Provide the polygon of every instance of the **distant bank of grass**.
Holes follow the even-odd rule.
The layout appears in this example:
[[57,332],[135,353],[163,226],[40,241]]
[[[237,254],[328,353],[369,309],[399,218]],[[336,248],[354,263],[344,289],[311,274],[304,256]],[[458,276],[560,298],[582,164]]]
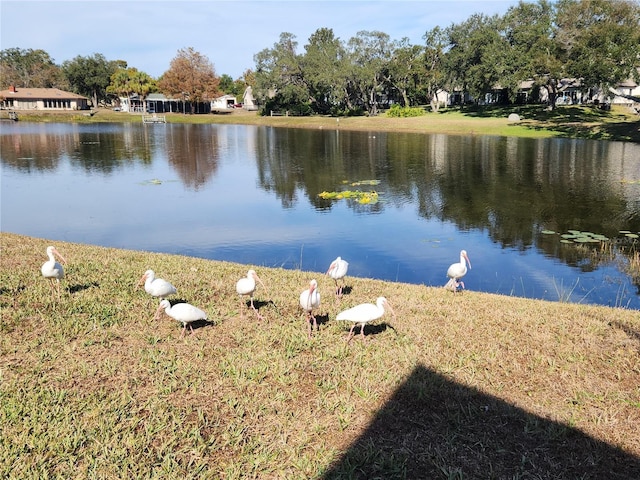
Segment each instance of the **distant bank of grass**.
[[[268,289],[257,288],[256,304],[266,321],[258,321],[235,292],[235,281],[245,275],[249,266],[194,258],[53,242],[67,260],[62,298],[56,298],[39,272],[50,240],[0,233],[0,478],[203,478],[207,479],[416,478],[537,478],[632,479],[640,470],[640,311],[531,300],[473,292],[473,271],[465,280],[469,290],[457,295],[439,288],[347,277],[347,292],[341,300],[334,299],[333,281],[320,273],[255,267]],[[180,339],[181,326],[166,316],[156,322],[153,317],[157,304],[136,282],[149,267],[178,287],[177,298],[205,309],[211,320]],[[344,342],[348,326],[334,320],[338,311],[363,302],[372,302],[381,294],[391,302],[397,318],[386,316],[365,329],[367,341]],[[323,301],[317,314],[321,330],[309,339],[297,298],[311,278],[317,278]]]
[[[260,116],[255,112],[249,112],[239,109],[227,114],[201,114],[197,115],[165,114],[169,123],[209,123],[265,125],[296,128],[314,128],[379,131],[401,131],[433,133],[515,136],[532,138],[555,137],[584,138],[640,142],[640,116],[623,107],[615,107],[610,111],[605,111],[589,106],[562,106],[553,111],[547,111],[541,106],[511,106],[507,107],[495,107],[455,109],[441,109],[439,113],[428,113],[423,116],[406,118],[392,118],[383,114],[375,117],[331,117],[321,116],[305,117],[283,116]],[[56,121],[93,122],[141,122],[142,115],[99,109],[95,115],[89,117],[82,112],[45,113],[41,112],[19,112],[20,118],[25,121],[51,122]],[[512,122],[508,120],[509,113],[518,113],[521,117],[521,122]]]

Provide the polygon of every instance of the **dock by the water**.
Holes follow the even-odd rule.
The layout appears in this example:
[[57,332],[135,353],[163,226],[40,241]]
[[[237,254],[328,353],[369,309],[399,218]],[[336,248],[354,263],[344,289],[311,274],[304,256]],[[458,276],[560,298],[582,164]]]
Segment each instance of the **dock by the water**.
[[149,123],[153,124],[158,123],[166,123],[166,116],[153,114],[154,115],[143,115],[142,117],[143,123]]

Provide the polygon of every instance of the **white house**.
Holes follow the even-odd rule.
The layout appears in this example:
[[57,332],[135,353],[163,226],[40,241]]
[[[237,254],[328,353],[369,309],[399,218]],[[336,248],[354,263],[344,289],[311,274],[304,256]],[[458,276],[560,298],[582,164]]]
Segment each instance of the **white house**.
[[228,111],[234,109],[236,103],[236,97],[232,95],[226,94],[211,101],[211,112],[221,112]]
[[611,104],[625,105],[635,109],[636,113],[640,113],[640,86],[634,79],[628,79],[628,80],[621,82],[614,87],[609,89],[609,93],[612,95]]

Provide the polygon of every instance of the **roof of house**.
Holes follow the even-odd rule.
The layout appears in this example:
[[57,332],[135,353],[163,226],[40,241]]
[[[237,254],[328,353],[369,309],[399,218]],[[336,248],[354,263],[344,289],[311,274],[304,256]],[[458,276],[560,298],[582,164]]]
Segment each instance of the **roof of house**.
[[615,86],[620,87],[629,87],[634,88],[638,86],[638,84],[632,79],[627,79],[627,80],[620,82]]
[[14,91],[10,89],[5,89],[0,92],[0,96],[6,98],[13,98],[22,100],[29,99],[37,100],[40,99],[53,99],[64,100],[88,99],[81,95],[70,92],[68,92],[55,88],[26,88],[16,87]]

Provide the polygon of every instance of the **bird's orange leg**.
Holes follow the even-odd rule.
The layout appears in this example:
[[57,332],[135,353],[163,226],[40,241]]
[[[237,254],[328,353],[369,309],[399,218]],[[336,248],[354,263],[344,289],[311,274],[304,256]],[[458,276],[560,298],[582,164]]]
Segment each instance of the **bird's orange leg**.
[[254,311],[257,316],[260,320],[264,320],[264,318],[255,307],[253,303],[253,299],[251,296],[251,300],[250,303],[251,307]]
[[361,327],[361,331],[360,333],[363,341],[367,340],[366,339],[365,335],[364,334],[364,326],[366,325],[362,324]]
[[50,278],[50,284],[52,297],[56,297],[56,293],[59,300],[61,297],[60,291],[59,280],[57,279]]
[[356,325],[355,323],[354,323],[350,330],[350,331],[347,337],[347,343],[348,345],[353,337],[353,331]]

